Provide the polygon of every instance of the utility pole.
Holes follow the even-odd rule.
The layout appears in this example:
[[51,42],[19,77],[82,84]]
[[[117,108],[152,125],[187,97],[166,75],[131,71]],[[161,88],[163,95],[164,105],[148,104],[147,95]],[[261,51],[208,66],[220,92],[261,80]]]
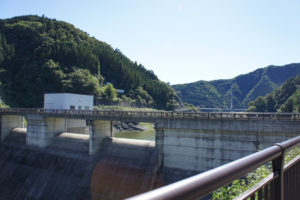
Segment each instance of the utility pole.
[[231,101],[230,110],[232,113],[233,109],[233,95],[232,86],[231,89]]

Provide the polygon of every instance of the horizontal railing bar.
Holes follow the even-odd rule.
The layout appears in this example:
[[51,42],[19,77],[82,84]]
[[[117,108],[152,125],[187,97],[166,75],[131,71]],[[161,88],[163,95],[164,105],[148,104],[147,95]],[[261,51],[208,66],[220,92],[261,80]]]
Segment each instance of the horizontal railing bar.
[[239,196],[234,198],[233,200],[243,200],[248,198],[256,192],[261,189],[275,179],[279,176],[277,172],[269,174],[266,178],[265,178],[258,183],[253,186],[239,195]]
[[131,200],[137,200],[139,199],[148,200],[165,199],[163,200],[180,199],[198,199],[231,182],[241,177],[266,163],[275,159],[279,157],[283,154],[285,150],[297,145],[300,143],[300,136],[296,137],[268,148],[261,151],[242,158],[219,167],[208,171],[174,183],[151,191],[143,194],[138,195],[134,197],[128,198]]
[[289,121],[300,120],[300,113],[260,113],[254,112],[256,113],[248,112],[195,112],[180,112],[172,111],[174,112],[166,111],[130,111],[112,110],[108,111],[102,110],[58,110],[54,109],[32,108],[1,108],[0,113],[17,113],[15,114],[21,113],[28,114],[26,113],[53,114],[78,115],[95,116],[104,115],[106,112],[106,115],[122,117],[140,117],[156,119],[160,118],[192,119],[208,119],[212,120],[217,119],[236,119],[245,120],[249,119],[254,120],[266,119],[277,120],[287,120]]
[[[260,189],[261,189],[266,185],[276,178],[278,177],[278,173],[274,172],[276,173],[272,173],[269,175],[264,179],[241,194],[237,197],[233,199],[236,200],[243,200],[249,198],[249,197]],[[284,172],[286,171],[296,163],[300,161],[300,155],[298,155],[298,156],[289,161],[288,163],[284,165]],[[288,141],[286,142],[281,143],[281,145],[284,143],[290,142]],[[286,152],[289,149],[285,149]],[[295,144],[293,147],[295,148]],[[297,139],[294,140],[297,141]],[[291,143],[290,144],[291,146]],[[274,175],[275,174],[277,175]]]
[[281,154],[281,148],[278,146],[273,146],[261,151],[242,158],[219,167],[208,171],[174,183],[140,195],[128,199],[135,200],[141,199],[146,200],[162,199],[166,200],[173,199],[195,199],[200,198],[225,185],[243,176],[247,173],[254,169],[280,156]]
[[292,148],[293,148],[298,144],[300,144],[300,136],[296,137],[295,137],[291,139],[285,141],[281,143],[275,144],[278,145],[285,151],[287,151],[291,149]]
[[296,163],[300,161],[300,155],[298,155],[298,156],[289,161],[288,163],[284,165],[284,171],[286,171]]

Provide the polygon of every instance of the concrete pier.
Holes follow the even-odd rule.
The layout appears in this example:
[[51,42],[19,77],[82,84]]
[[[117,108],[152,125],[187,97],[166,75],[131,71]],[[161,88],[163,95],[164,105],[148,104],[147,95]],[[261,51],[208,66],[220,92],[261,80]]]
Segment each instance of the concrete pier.
[[24,119],[22,115],[2,115],[1,118],[1,141],[3,141],[10,132],[12,129],[17,128],[23,128],[24,126]]
[[110,121],[106,121],[95,120],[91,121],[88,121],[88,126],[90,131],[89,154],[93,154],[99,149],[100,145],[103,140],[104,139],[108,137],[112,137],[113,133],[113,129],[112,122]]
[[158,153],[157,152],[158,158],[157,157],[158,165],[160,166],[164,166],[164,156],[163,158],[164,154],[164,129],[162,128],[158,128],[160,127],[155,126],[155,146],[156,150]]
[[[32,114],[28,114],[27,116],[26,114],[27,124],[26,144],[40,147],[45,147],[49,145],[53,136],[53,132],[48,132],[47,128],[47,124],[46,120],[42,115]],[[50,128],[53,129],[53,127]]]

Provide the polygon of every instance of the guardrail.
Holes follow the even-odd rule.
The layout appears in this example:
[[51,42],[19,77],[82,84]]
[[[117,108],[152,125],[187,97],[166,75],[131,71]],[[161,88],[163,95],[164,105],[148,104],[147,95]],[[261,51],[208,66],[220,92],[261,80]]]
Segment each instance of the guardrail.
[[0,113],[21,114],[46,114],[72,116],[78,115],[87,116],[99,116],[122,117],[149,118],[188,119],[224,119],[255,120],[262,120],[266,119],[271,120],[287,120],[289,121],[300,120],[300,113],[264,113],[242,112],[195,112],[191,113],[183,112],[172,112],[162,111],[158,112],[152,111],[126,111],[114,110],[110,111],[96,110],[62,110],[35,108],[1,108]]
[[211,193],[215,190],[225,185],[232,183],[233,181],[242,177],[253,170],[271,161],[272,163],[273,173],[254,187],[247,191],[236,199],[259,199],[292,200],[296,200],[300,199],[300,191],[299,187],[300,183],[300,155],[291,161],[286,165],[284,165],[284,156],[287,151],[300,144],[300,136],[299,136],[284,142],[280,143],[261,151],[219,167],[200,174],[157,189],[128,199],[133,200],[166,200],[183,199],[187,200],[194,199],[199,199],[206,195]]

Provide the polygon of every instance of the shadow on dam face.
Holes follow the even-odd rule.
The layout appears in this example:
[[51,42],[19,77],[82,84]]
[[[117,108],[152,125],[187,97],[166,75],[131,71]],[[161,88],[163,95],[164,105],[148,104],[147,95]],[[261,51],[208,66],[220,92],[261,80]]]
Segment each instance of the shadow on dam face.
[[0,195],[2,199],[123,199],[158,187],[164,185],[163,177],[159,172],[157,164],[157,154],[153,141],[136,140],[116,138],[109,138],[104,141],[96,154],[90,157],[87,152],[75,150],[82,147],[75,143],[73,148],[64,148],[63,143],[55,144],[66,139],[58,140],[54,140],[52,144],[45,148],[35,147],[26,145],[26,129],[15,129],[0,145]]
[[101,159],[94,165],[94,167],[91,179],[91,195],[92,199],[121,199],[133,196],[140,193],[145,192],[163,185],[162,179],[159,175],[157,165],[157,157],[155,149],[154,142],[150,141],[115,138],[108,138],[103,144],[100,150],[95,156]]

